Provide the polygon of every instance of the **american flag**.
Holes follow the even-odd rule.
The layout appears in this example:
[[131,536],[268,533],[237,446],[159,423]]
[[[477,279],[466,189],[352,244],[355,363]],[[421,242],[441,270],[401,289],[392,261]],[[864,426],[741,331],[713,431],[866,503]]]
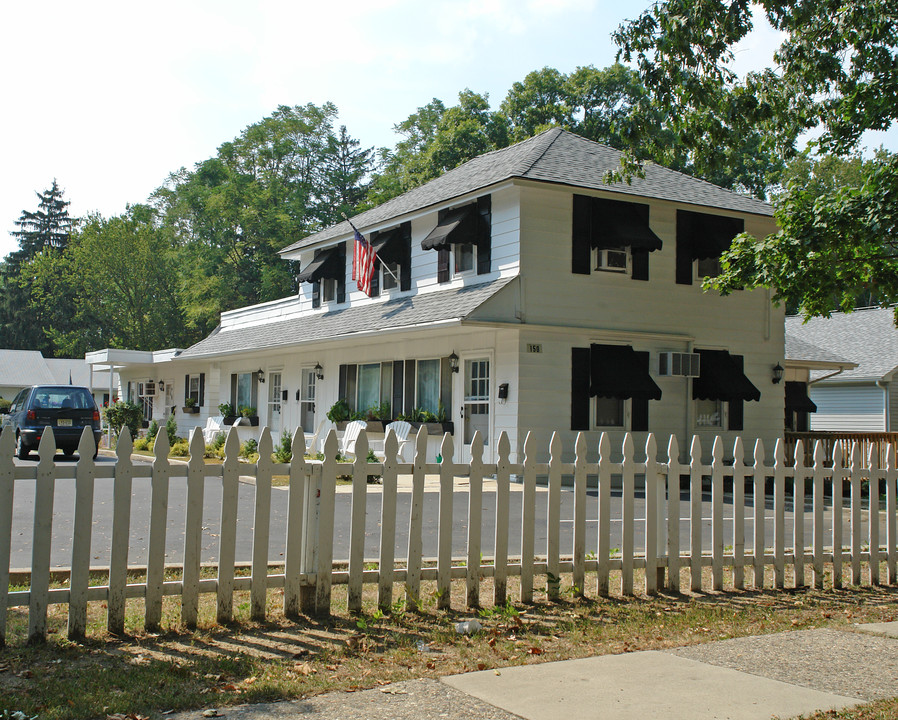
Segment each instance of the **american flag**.
[[375,267],[376,254],[372,246],[357,229],[353,227],[355,242],[353,257],[353,264],[352,279],[357,281],[357,288],[364,293],[371,298],[371,282]]

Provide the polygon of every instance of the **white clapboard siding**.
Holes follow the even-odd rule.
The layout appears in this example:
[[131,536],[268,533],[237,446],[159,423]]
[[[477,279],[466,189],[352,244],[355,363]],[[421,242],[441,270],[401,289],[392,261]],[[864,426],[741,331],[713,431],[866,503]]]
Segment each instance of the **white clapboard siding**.
[[[332,585],[346,585],[349,611],[361,611],[364,588],[376,589],[378,607],[388,610],[399,587],[409,608],[421,606],[422,583],[428,583],[440,609],[452,608],[451,581],[465,583],[465,606],[481,605],[483,581],[492,579],[494,604],[508,603],[507,578],[520,576],[521,601],[558,598],[564,589],[579,595],[609,595],[612,574],[620,574],[620,594],[636,594],[638,573],[644,571],[644,593],[679,589],[681,567],[688,566],[693,591],[727,590],[725,568],[732,568],[732,588],[744,588],[746,566],[753,568],[753,585],[763,587],[765,570],[772,570],[776,589],[788,586],[787,564],[793,568],[792,587],[803,588],[806,562],[811,565],[815,586],[822,587],[830,562],[834,587],[843,585],[843,565],[850,564],[852,584],[883,582],[877,566],[884,560],[889,583],[896,583],[896,496],[898,477],[894,448],[889,448],[882,468],[877,454],[865,456],[858,444],[837,443],[829,466],[820,442],[809,465],[800,443],[789,465],[780,442],[769,461],[762,442],[734,441],[731,454],[720,438],[714,438],[709,464],[703,463],[700,439],[692,439],[689,464],[681,464],[678,442],[671,436],[664,459],[652,434],[640,451],[629,434],[614,448],[608,433],[600,436],[596,461],[590,462],[585,432],[566,447],[560,432],[553,434],[546,453],[528,434],[521,463],[512,463],[508,435],[499,434],[494,463],[485,463],[480,435],[474,437],[468,463],[454,463],[452,436],[442,437],[440,463],[426,463],[427,430],[419,429],[412,463],[399,463],[395,434],[386,437],[384,461],[367,463],[367,436],[361,432],[352,469],[349,564],[333,552],[336,481],[350,466],[337,464],[338,439],[334,429],[325,438],[322,462],[296,457],[287,468],[272,461],[272,439],[267,427],[260,431],[258,463],[239,463],[237,430],[230,428],[222,466],[204,465],[201,433],[192,433],[188,464],[169,461],[167,437],[159,435],[152,467],[134,464],[127,429],[118,440],[115,466],[93,463],[91,435],[83,435],[78,465],[55,465],[53,430],[44,433],[38,465],[15,467],[11,435],[0,435],[0,577],[8,580],[0,597],[0,640],[6,641],[7,610],[27,607],[29,640],[46,638],[49,605],[68,603],[69,635],[84,637],[90,602],[106,602],[108,628],[121,632],[126,601],[142,597],[145,628],[159,630],[163,597],[180,597],[183,624],[196,626],[202,595],[215,594],[218,621],[232,620],[234,592],[249,593],[251,619],[265,620],[271,590],[283,588],[285,615],[332,612]],[[58,478],[75,479],[74,520],[71,527],[71,570],[68,588],[49,587],[54,487]],[[23,478],[34,482],[31,570],[29,589],[9,591],[13,501],[23,502],[15,483]],[[113,477],[112,534],[107,585],[89,586],[92,527],[95,478]],[[128,565],[132,480],[150,481],[148,558],[143,582]],[[217,578],[201,578],[202,519],[207,502],[205,486],[218,483],[221,491]],[[235,577],[239,475],[253,477],[251,575]],[[291,477],[285,501],[288,516],[285,558],[269,558],[273,494],[271,484],[274,471]],[[437,557],[423,556],[424,485],[427,474],[438,483]],[[165,539],[170,531],[184,538],[181,579],[165,580]],[[411,493],[406,557],[395,558],[399,492]],[[380,507],[377,563],[365,557],[366,520],[378,491]],[[495,492],[494,556],[482,559],[485,494]],[[186,515],[173,528],[169,487],[172,478],[187,481]],[[681,479],[688,476],[689,543],[681,540]],[[522,477],[520,513],[510,512],[511,475]],[[586,481],[598,478],[596,515],[588,517]],[[509,556],[509,529],[520,530],[521,554]],[[561,535],[561,506],[573,508],[570,534]],[[452,546],[453,525],[468,526],[464,547]],[[457,492],[468,493],[464,517],[453,517]],[[703,547],[701,528],[710,512],[711,547]],[[751,553],[746,548],[746,513],[755,526]],[[535,506],[545,501],[545,528],[536,528]],[[773,518],[765,517],[766,487],[772,487]],[[621,503],[612,506],[611,480],[620,482]],[[588,548],[586,527],[596,523],[596,545]],[[645,478],[645,503],[637,502],[637,479]],[[702,480],[710,480],[710,504],[702,501]],[[383,487],[372,490],[367,475],[381,475]],[[824,501],[826,484],[834,488],[831,508]],[[811,538],[805,535],[803,517],[810,511]],[[644,543],[637,548],[635,530],[645,528]],[[773,547],[765,547],[765,530],[773,529]],[[303,434],[297,430],[293,446],[304,448]],[[544,551],[534,544],[545,530]],[[850,490],[844,517],[843,486]],[[725,499],[724,489],[731,480],[734,492]],[[620,537],[620,548],[612,548],[612,538]],[[884,511],[876,499],[885,492]],[[784,530],[794,520],[791,538]],[[550,462],[534,461],[542,453]]]

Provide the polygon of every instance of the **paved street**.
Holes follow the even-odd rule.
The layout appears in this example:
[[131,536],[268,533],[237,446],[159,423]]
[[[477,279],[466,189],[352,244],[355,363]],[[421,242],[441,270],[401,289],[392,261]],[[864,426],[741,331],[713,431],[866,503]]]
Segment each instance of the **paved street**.
[[[17,480],[15,491],[11,566],[15,568],[30,568],[34,481]],[[70,543],[74,496],[74,480],[59,479],[56,484],[51,562],[55,568],[70,565]],[[112,479],[97,479],[95,488],[92,565],[108,564],[111,533]],[[129,565],[145,564],[148,540],[149,516],[143,509],[149,507],[150,487],[148,479],[135,479],[133,485]],[[186,492],[186,480],[174,477],[171,482],[167,545],[167,562],[178,562],[182,559]],[[206,482],[202,560],[217,560],[221,492],[219,479],[209,477]],[[248,561],[251,557],[255,486],[242,482],[239,487],[237,561]],[[283,559],[286,531],[286,488],[273,488],[269,557],[273,562]],[[336,559],[348,557],[351,498],[348,487],[340,487],[337,492],[334,543]],[[454,500],[453,555],[464,556],[466,546],[468,493],[466,479],[458,479]],[[379,552],[381,499],[380,486],[369,486],[366,530],[366,557],[376,558]],[[430,489],[424,495],[424,554],[435,557],[437,548],[439,494]],[[495,529],[495,484],[487,480],[483,497],[483,555],[492,554]],[[401,490],[398,495],[396,557],[403,558],[407,555],[410,492]],[[513,485],[510,500],[511,522],[509,552],[512,556],[520,552],[521,485]],[[570,552],[572,545],[573,492],[565,487],[562,494],[561,552]],[[536,553],[545,553],[547,493],[541,487],[536,493]],[[681,547],[688,547],[690,529],[688,496],[684,494],[680,500]],[[636,500],[635,540],[637,548],[644,543],[644,500],[639,496]],[[711,539],[710,496],[705,496],[702,523],[703,547],[709,548]],[[752,550],[754,509],[747,498],[746,517],[746,553]],[[725,545],[732,545],[732,503],[729,497],[725,499]],[[597,546],[597,520],[587,520],[587,552]],[[773,545],[772,501],[767,499],[766,543]],[[597,495],[591,490],[587,497],[587,518],[597,517]],[[620,491],[612,491],[612,519],[621,517]],[[621,522],[613,519],[611,547],[620,547]],[[792,513],[789,505],[786,520],[786,538],[792,537]],[[806,544],[810,544],[811,524],[806,518]],[[114,459],[101,457],[99,462],[110,463]]]

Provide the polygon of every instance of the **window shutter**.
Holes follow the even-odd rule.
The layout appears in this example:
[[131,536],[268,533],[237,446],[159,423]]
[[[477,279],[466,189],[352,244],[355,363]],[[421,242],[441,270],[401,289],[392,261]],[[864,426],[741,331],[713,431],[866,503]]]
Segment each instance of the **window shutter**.
[[676,284],[692,285],[693,280],[693,261],[691,245],[691,220],[690,216],[678,210],[676,229]]
[[379,285],[380,281],[380,267],[382,263],[378,258],[374,261],[376,263],[374,271],[371,278],[370,288],[371,292],[370,297],[378,297],[380,293],[380,289]]
[[205,374],[200,372],[199,381],[199,399],[198,404],[201,408],[205,403],[204,390],[205,392]]
[[231,391],[230,402],[232,409],[236,414],[237,408],[236,409],[237,396],[237,374],[231,374]]
[[645,281],[649,281],[649,251],[642,249],[631,249],[632,273],[632,279]]
[[[649,431],[649,398],[631,398],[631,431]],[[646,352],[635,352],[641,368],[648,374],[650,365],[650,353]]]
[[346,395],[347,377],[347,370],[348,366],[345,364],[340,364],[339,369],[338,399],[347,399]]
[[402,226],[403,235],[402,244],[402,260],[400,264],[400,290],[406,291],[411,289],[411,223],[406,222]]
[[252,373],[251,400],[250,405],[255,408],[258,414],[259,396],[258,390],[259,388],[259,380],[260,374],[257,372]]
[[573,200],[572,247],[572,272],[576,274],[590,274],[591,249],[589,240],[591,224],[591,197],[574,194]]
[[572,348],[571,367],[571,430],[589,430],[589,418],[590,398],[589,394],[590,376],[590,348]]
[[343,268],[343,271],[340,275],[337,281],[336,303],[341,303],[345,302],[346,288],[346,243],[343,243],[340,247],[341,264]]
[[480,221],[477,226],[477,236],[476,240],[477,248],[477,274],[488,274],[491,270],[491,196],[488,195],[477,199],[477,210]]
[[391,402],[392,414],[394,418],[403,412],[403,400],[404,380],[403,376],[404,364],[401,360],[393,361],[392,401]]
[[190,393],[190,378],[189,374],[185,376],[185,389],[184,391],[185,405]]
[[405,376],[405,413],[410,415],[414,411],[415,396],[416,364],[416,360],[406,360],[404,372]]
[[448,356],[441,358],[440,366],[440,399],[447,414],[447,418],[451,416],[452,398],[452,373],[450,368]]
[[447,247],[442,249],[438,250],[437,259],[437,277],[438,283],[447,283],[450,279],[450,251]]

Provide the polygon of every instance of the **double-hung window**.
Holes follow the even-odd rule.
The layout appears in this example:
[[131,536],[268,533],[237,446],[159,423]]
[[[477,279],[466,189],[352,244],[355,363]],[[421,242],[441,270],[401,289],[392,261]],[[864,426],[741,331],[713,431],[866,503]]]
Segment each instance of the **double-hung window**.
[[743,405],[745,401],[760,400],[760,392],[744,374],[742,356],[732,355],[725,350],[707,350],[699,349],[695,351],[700,355],[700,374],[692,379],[692,394],[694,403],[695,427],[699,429],[727,429],[731,431],[743,429]]
[[719,275],[721,270],[720,257],[729,248],[734,237],[743,231],[744,223],[743,219],[677,209],[676,234],[676,283],[690,285],[696,280]]
[[441,382],[441,363],[440,359],[417,360],[416,402],[415,406],[421,410],[437,414],[439,410]]

